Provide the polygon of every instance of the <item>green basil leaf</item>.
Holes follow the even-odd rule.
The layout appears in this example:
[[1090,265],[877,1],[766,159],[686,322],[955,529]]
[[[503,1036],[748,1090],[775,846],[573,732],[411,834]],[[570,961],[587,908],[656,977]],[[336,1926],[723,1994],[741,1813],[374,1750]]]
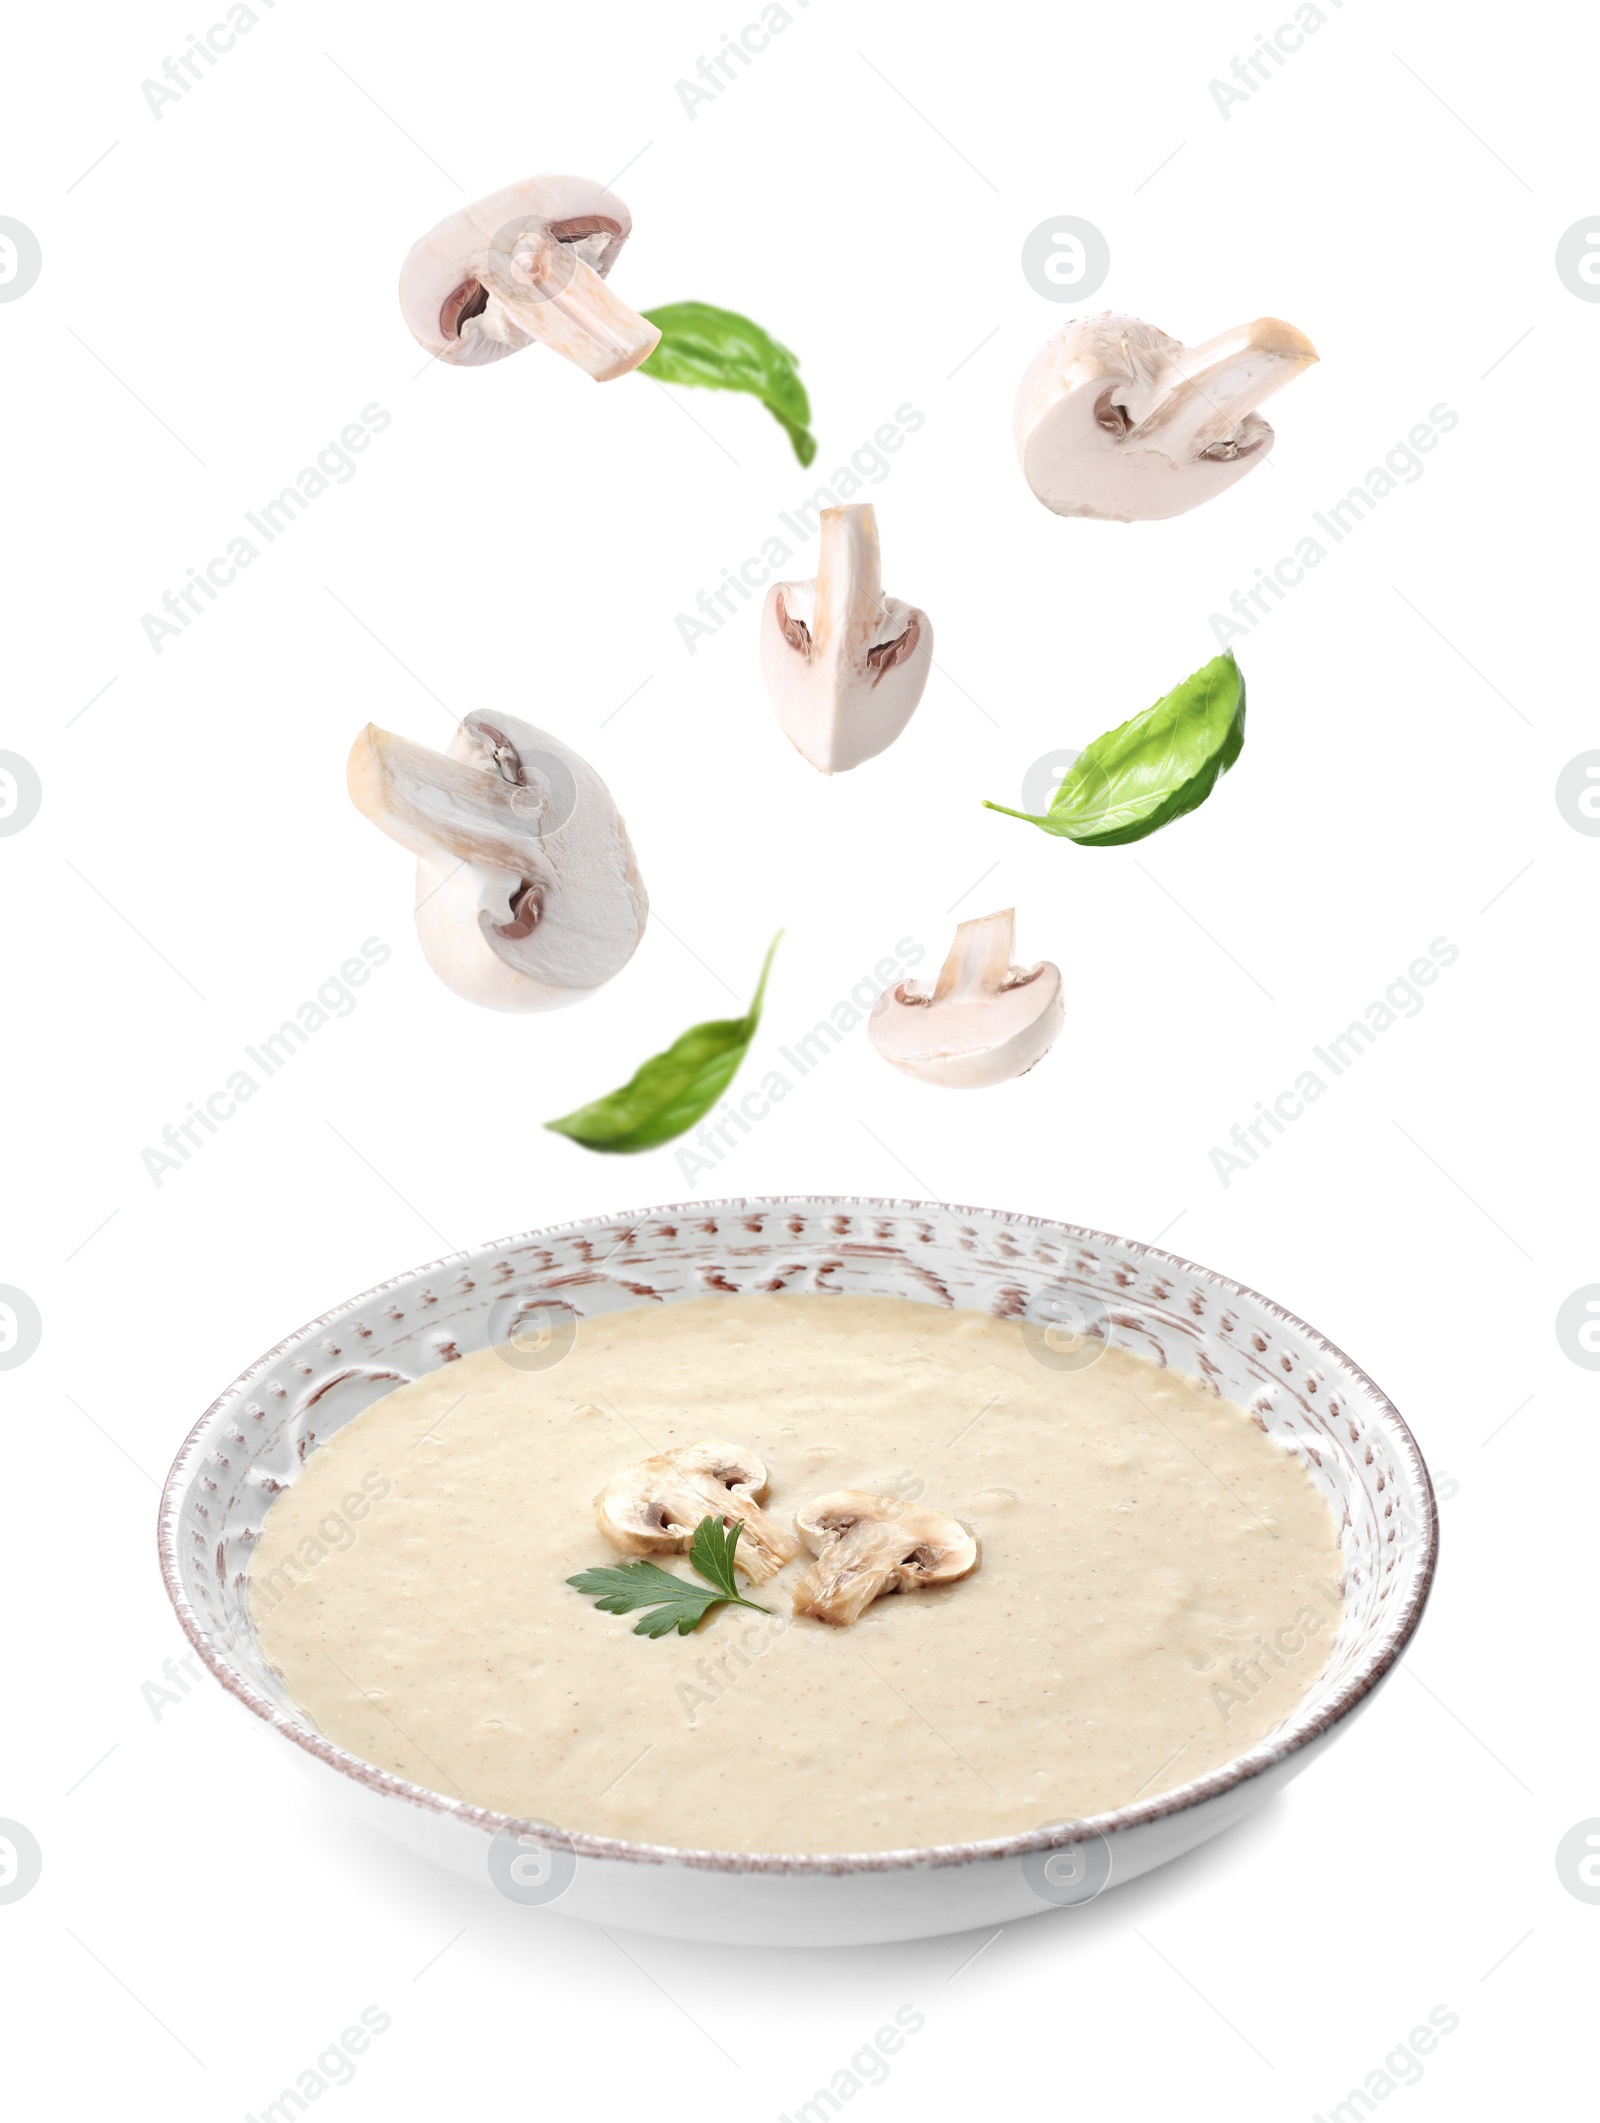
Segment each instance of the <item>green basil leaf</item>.
[[797,358],[753,321],[739,314],[696,301],[666,305],[642,314],[663,333],[660,342],[640,368],[663,383],[745,391],[760,399],[784,428],[802,466],[810,465],[816,454],[816,441],[809,431],[810,401],[797,373]]
[[1038,816],[986,801],[985,807],[1032,822],[1047,832],[1093,847],[1136,842],[1200,805],[1239,756],[1244,743],[1246,695],[1243,677],[1230,650],[1209,662],[1145,712],[1095,739],[1076,759],[1056,791],[1047,814]]
[[665,1051],[645,1061],[626,1085],[546,1125],[595,1151],[632,1153],[655,1147],[682,1134],[713,1107],[735,1075],[759,1025],[768,973],[782,931],[770,945],[750,1011],[740,1019],[705,1022],[689,1029]]

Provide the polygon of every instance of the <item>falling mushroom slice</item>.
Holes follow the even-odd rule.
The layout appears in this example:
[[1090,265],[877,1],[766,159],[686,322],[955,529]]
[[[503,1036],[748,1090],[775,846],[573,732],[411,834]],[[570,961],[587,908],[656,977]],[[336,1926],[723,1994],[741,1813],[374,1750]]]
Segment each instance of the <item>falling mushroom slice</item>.
[[1268,317],[1226,333],[1192,349],[1137,319],[1109,314],[1074,321],[1044,346],[1024,374],[1015,410],[1014,437],[1024,472],[1035,495],[1056,513],[1124,522],[1169,518],[1198,506],[1243,478],[1271,449],[1275,432],[1255,409],[1319,358],[1308,339],[1293,326]]
[[883,593],[876,513],[869,503],[821,511],[819,570],[814,582],[774,584],[766,599],[761,622],[761,665],[764,679],[786,734],[808,762],[827,775],[854,767],[887,748],[906,726],[920,699],[931,663],[932,627],[925,613]]
[[726,1525],[742,1520],[743,1526],[736,1553],[736,1565],[755,1584],[772,1576],[798,1552],[798,1543],[758,1506],[768,1487],[765,1465],[756,1455],[737,1445],[713,1439],[680,1447],[637,1463],[611,1478],[595,1502],[600,1529],[611,1544],[627,1555],[642,1556],[688,1551],[697,1525],[710,1514]]
[[796,1515],[796,1526],[806,1546],[817,1558],[795,1590],[794,1611],[837,1626],[850,1626],[881,1595],[949,1584],[971,1573],[978,1563],[978,1542],[958,1520],[942,1512],[858,1490],[840,1490],[814,1500]]
[[905,981],[879,995],[869,1018],[869,1038],[886,1061],[923,1082],[953,1088],[983,1088],[1023,1074],[1043,1058],[1060,1030],[1064,1016],[1061,977],[1055,965],[1043,961],[1028,970],[1013,964],[1014,909],[959,924],[952,948],[933,987]]
[[554,1009],[582,998],[608,981],[631,957],[643,932],[648,903],[626,830],[603,780],[581,757],[552,736],[499,713],[468,715],[443,755],[369,724],[356,739],[347,765],[350,796],[364,815],[419,857],[415,917],[426,960],[442,981],[467,1001],[510,1012]]
[[608,288],[605,280],[631,232],[631,217],[621,199],[588,179],[547,174],[510,186],[448,217],[414,244],[400,270],[401,309],[413,336],[437,358],[455,365],[481,365],[541,341],[601,382],[628,374],[651,354],[662,334]]

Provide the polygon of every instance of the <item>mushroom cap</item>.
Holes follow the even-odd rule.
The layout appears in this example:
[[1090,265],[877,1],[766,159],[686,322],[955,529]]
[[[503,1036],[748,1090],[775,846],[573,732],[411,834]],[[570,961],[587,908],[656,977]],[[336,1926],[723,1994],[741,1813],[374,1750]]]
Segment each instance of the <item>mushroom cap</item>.
[[840,1626],[852,1624],[872,1601],[885,1593],[920,1590],[951,1583],[971,1573],[980,1558],[977,1540],[956,1518],[932,1508],[858,1490],[841,1489],[813,1500],[796,1514],[795,1524],[802,1540],[817,1560],[796,1589],[794,1610]]
[[821,511],[819,575],[811,581],[773,584],[764,603],[760,627],[761,672],[785,733],[807,761],[827,775],[848,770],[886,749],[904,729],[921,698],[931,666],[933,631],[927,613],[883,592],[877,523],[872,504],[857,504]]
[[867,1023],[872,1046],[892,1065],[923,1082],[946,1088],[984,1088],[1026,1073],[1046,1055],[1065,1021],[1062,982],[1057,966],[1043,961],[1027,969],[1010,964],[1014,938],[1013,910],[963,923],[936,983],[902,982],[879,995]]
[[454,365],[478,365],[501,358],[534,342],[533,335],[510,326],[502,339],[446,330],[441,321],[452,298],[462,296],[468,282],[481,282],[492,250],[506,246],[514,230],[538,223],[603,279],[608,276],[632,229],[631,214],[618,196],[590,179],[549,173],[509,185],[446,217],[413,244],[400,268],[399,295],[402,314],[415,339],[435,357]]
[[1012,424],[1019,457],[1032,492],[1056,513],[1124,522],[1170,518],[1200,505],[1244,477],[1273,447],[1273,429],[1254,409],[1319,358],[1305,334],[1278,319],[1261,318],[1192,349],[1139,319],[1108,313],[1071,322],[1039,351],[1023,375]]
[[368,725],[352,749],[349,773],[351,796],[367,817],[419,855],[415,920],[427,963],[455,994],[483,1006],[512,1012],[561,1008],[595,991],[628,963],[643,933],[648,903],[626,828],[603,780],[581,756],[550,734],[505,714],[476,712],[463,719],[443,756]]
[[735,1564],[755,1583],[771,1576],[797,1552],[797,1543],[758,1507],[769,1485],[763,1461],[744,1447],[720,1439],[704,1439],[642,1460],[612,1476],[596,1499],[597,1520],[606,1539],[624,1554],[643,1555],[682,1552],[690,1546],[697,1525],[707,1516],[718,1516],[725,1525],[743,1521]]

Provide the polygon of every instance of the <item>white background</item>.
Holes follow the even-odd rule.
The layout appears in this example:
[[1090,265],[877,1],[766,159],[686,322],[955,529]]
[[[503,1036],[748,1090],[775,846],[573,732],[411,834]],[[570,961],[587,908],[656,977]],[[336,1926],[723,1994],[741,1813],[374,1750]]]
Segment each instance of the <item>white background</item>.
[[[3,1378],[6,1707],[0,1806],[43,1846],[41,1884],[0,1912],[7,2068],[54,2110],[187,2119],[257,2114],[370,2003],[393,2020],[328,2107],[356,2115],[792,2113],[903,2004],[927,2020],[861,2109],[900,2118],[1029,2100],[1031,2113],[1280,2119],[1326,2112],[1439,2004],[1460,2022],[1393,2106],[1420,2118],[1572,2105],[1600,1922],[1556,1877],[1558,1838],[1600,1810],[1593,1710],[1594,1379],[1557,1346],[1556,1308],[1600,1273],[1592,1215],[1595,840],[1557,811],[1557,773],[1600,740],[1593,681],[1594,350],[1600,315],[1555,275],[1558,236],[1592,212],[1594,37],[1578,15],[1350,3],[1225,118],[1208,87],[1279,13],[1224,5],[953,12],[818,0],[692,119],[674,84],[757,10],[618,4],[585,14],[468,0],[438,8],[257,3],[258,25],[158,120],[139,86],[222,11],[82,4],[12,23],[1,206],[40,237],[43,276],[0,316],[7,408],[7,747],[43,778],[38,820],[0,845],[9,1036],[1,1277],[41,1307],[42,1348]],[[541,1130],[697,1019],[741,1008],[772,930],[786,924],[756,1060],[802,1033],[905,935],[941,954],[959,917],[1015,904],[1021,953],[1067,973],[1067,1029],[1027,1079],[974,1096],[910,1086],[855,1036],[716,1167],[699,1192],[856,1191],[1015,1207],[1153,1239],[1271,1293],[1347,1348],[1399,1402],[1447,1490],[1441,1579],[1411,1659],[1349,1736],[1250,1826],[1098,1904],[983,1935],[824,1956],[687,1948],[565,1924],[337,1836],[315,1790],[208,1680],[153,1711],[148,1687],[183,1647],[154,1568],[155,1485],[196,1414],[259,1349],[350,1292],[454,1245],[690,1191],[670,1150],[608,1162]],[[892,752],[829,783],[782,739],[758,681],[753,603],[691,657],[674,624],[815,488],[753,400],[588,379],[541,352],[474,373],[429,367],[398,319],[394,277],[411,239],[467,199],[544,168],[619,178],[637,229],[612,282],[636,306],[700,297],[753,315],[802,356],[824,478],[907,401],[927,416],[875,488],[888,587],[933,615],[939,672]],[[485,700],[553,729],[595,763],[625,811],[653,904],[637,959],[595,1000],[548,1018],[497,1018],[455,1001],[424,968],[409,925],[410,860],[349,807],[344,754],[368,718],[428,742]],[[1023,280],[1023,238],[1062,212],[1105,231],[1113,268],[1097,298],[1193,341],[1263,313],[1293,320],[1323,359],[1274,404],[1275,455],[1203,512],[1131,529],[1053,519],[1027,493],[1008,436],[1017,377],[1067,315]],[[1442,401],[1460,424],[1236,649],[1251,690],[1246,752],[1205,809],[1140,847],[1085,851],[989,813],[1038,757],[1127,718],[1215,652],[1211,619]],[[338,1020],[158,1188],[140,1155],[370,936],[393,956]],[[1437,937],[1460,955],[1409,1017],[1226,1188],[1209,1154]],[[392,421],[334,487],[157,656],[139,623],[370,403]]]

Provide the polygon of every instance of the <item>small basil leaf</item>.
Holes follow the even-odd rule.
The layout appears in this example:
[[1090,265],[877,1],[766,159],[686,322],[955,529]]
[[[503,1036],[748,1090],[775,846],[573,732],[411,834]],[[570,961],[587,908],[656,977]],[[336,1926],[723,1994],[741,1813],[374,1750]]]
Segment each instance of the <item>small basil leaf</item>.
[[747,317],[700,302],[682,302],[642,313],[663,334],[660,342],[640,368],[663,383],[745,391],[760,399],[784,428],[802,466],[810,465],[816,454],[816,441],[809,431],[810,409],[807,393],[798,376],[796,357]]
[[713,1107],[735,1075],[759,1025],[768,973],[782,931],[770,945],[750,1011],[741,1019],[704,1022],[689,1029],[666,1050],[644,1062],[626,1085],[546,1125],[594,1151],[632,1153],[655,1147],[682,1134]]
[[1200,805],[1239,756],[1244,743],[1246,696],[1244,679],[1230,650],[1212,660],[1142,714],[1095,739],[1076,759],[1056,791],[1047,814],[1038,816],[986,801],[985,807],[1032,822],[1047,832],[1093,847],[1136,842]]

